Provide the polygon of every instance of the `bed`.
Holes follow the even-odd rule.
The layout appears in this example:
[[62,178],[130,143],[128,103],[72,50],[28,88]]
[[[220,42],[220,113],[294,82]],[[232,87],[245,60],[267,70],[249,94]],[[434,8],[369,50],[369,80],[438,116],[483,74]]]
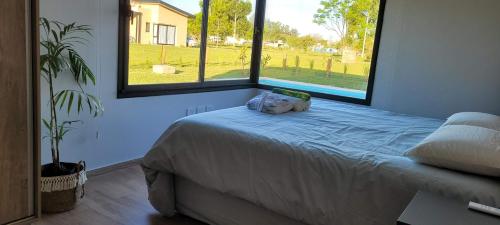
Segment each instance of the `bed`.
[[399,114],[357,105],[314,99],[311,111],[299,113],[292,112],[280,115],[265,114],[239,107],[205,113],[184,118],[174,123],[158,140],[144,158],[142,164],[148,186],[150,203],[165,216],[181,213],[211,224],[227,225],[234,224],[298,224],[321,225],[331,224],[348,225],[382,225],[393,224],[418,189],[466,201],[471,200],[494,206],[500,206],[500,181],[496,179],[418,164],[403,156],[404,152],[437,129],[444,121],[433,119]]

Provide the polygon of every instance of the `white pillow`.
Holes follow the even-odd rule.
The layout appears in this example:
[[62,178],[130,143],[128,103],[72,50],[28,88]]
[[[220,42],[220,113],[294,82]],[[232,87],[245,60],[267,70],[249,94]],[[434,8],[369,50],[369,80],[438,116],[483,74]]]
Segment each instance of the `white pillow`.
[[500,131],[486,128],[464,125],[449,125],[441,127],[426,138],[414,148],[405,153],[406,156],[418,162],[444,168],[452,169],[479,174],[500,177]]
[[482,127],[496,130],[500,132],[500,116],[485,113],[477,112],[462,112],[451,115],[443,125],[443,126],[450,125],[466,125]]

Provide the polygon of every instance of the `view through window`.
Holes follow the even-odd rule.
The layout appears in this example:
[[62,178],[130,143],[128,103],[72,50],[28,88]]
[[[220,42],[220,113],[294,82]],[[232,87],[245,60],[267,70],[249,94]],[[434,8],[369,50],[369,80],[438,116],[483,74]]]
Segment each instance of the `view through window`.
[[[378,23],[381,6],[386,0],[207,0],[120,0],[121,4],[130,5],[130,9],[121,13],[121,29],[130,28],[126,43],[121,38],[120,45],[123,52],[121,62],[128,60],[128,68],[120,67],[118,71],[124,71],[120,76],[119,92],[125,96],[161,94],[208,90],[225,90],[233,88],[262,87],[266,88],[279,87],[302,90],[326,97],[348,97],[338,99],[361,103],[369,102],[369,93],[373,80],[374,51],[377,45]],[[263,32],[254,32],[255,28]]]
[[[130,23],[128,85],[161,84],[188,83],[199,82],[200,61],[202,33],[203,15],[203,1],[195,0],[131,0],[132,17]],[[208,10],[207,46],[203,80],[249,79],[252,43],[255,0],[211,0]]]
[[[151,1],[131,0],[130,4],[132,12],[129,34],[129,52],[128,85],[183,83],[196,82],[199,80],[199,60],[200,56],[199,41],[196,37],[192,37],[193,29],[190,33],[188,27],[189,22],[202,12],[198,0],[192,0],[172,1],[170,5],[167,1]],[[197,27],[197,32],[199,33],[201,28]],[[180,8],[184,5],[190,6]]]
[[250,74],[250,67],[252,47],[254,14],[255,0],[250,1],[236,0],[210,0],[208,27],[208,42],[205,80],[238,79],[248,79]]
[[267,0],[263,48],[261,60],[261,71],[259,82],[261,84],[356,98],[365,100],[375,39],[379,9],[380,0]]

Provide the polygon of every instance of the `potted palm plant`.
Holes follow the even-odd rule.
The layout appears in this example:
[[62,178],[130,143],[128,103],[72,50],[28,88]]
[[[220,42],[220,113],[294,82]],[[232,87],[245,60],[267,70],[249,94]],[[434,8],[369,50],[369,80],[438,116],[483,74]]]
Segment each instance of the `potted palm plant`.
[[[48,83],[50,118],[41,120],[48,132],[45,138],[50,139],[52,162],[42,166],[41,190],[42,194],[42,211],[49,213],[68,211],[74,208],[79,197],[83,197],[83,185],[86,179],[84,162],[60,162],[60,144],[65,136],[70,130],[75,128],[73,124],[81,121],[77,120],[67,120],[61,121],[60,113],[65,111],[69,117],[74,114],[78,116],[81,112],[88,111],[92,116],[96,117],[102,113],[103,107],[99,99],[85,90],[85,86],[96,83],[96,77],[75,48],[79,45],[85,45],[87,38],[91,36],[91,28],[86,25],[68,24],[41,18],[41,25],[43,33],[41,41],[41,50],[40,63],[42,79]],[[56,79],[69,76],[73,83],[69,88],[56,89],[55,85]]]

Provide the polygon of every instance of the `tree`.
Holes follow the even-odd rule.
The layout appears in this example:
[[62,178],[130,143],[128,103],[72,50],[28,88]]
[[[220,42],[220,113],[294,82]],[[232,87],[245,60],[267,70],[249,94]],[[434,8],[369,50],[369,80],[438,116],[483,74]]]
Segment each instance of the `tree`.
[[[247,16],[251,13],[252,9],[252,3],[248,1],[244,0],[232,0],[228,1],[229,7],[228,15],[231,22],[232,20],[233,28],[233,37],[236,38],[240,35],[241,36],[245,36],[245,29],[250,27],[248,26],[251,23],[248,21]],[[242,28],[243,29],[238,29],[238,28]]]
[[302,49],[303,50],[307,52],[309,48],[316,44],[320,42],[318,39],[313,36],[309,35],[304,36],[289,38],[288,42],[291,46]]
[[328,29],[336,32],[340,38],[340,48],[342,50],[349,46],[356,49],[360,49],[363,56],[367,45],[374,40],[374,32],[370,32],[375,29],[378,15],[379,0],[323,0],[321,3],[321,7],[314,16],[313,22],[323,26]]
[[297,30],[292,28],[288,25],[282,24],[281,22],[275,21],[266,20],[265,22],[264,29],[265,30],[264,35],[264,39],[270,41],[279,41],[277,40],[287,41],[292,37],[298,37],[298,32]]
[[[211,0],[209,5],[208,26],[208,35],[220,38],[221,40],[232,34],[235,38],[239,36],[247,37],[251,37],[252,24],[247,17],[252,11],[252,3],[247,0]],[[202,13],[195,14],[195,18],[190,19],[188,25],[188,31],[189,35],[197,38],[201,37]],[[200,0],[200,9],[203,9],[203,2]]]
[[197,40],[201,40],[201,30],[202,18],[202,14],[201,12],[194,15],[196,17],[188,19],[188,35],[191,37],[196,39]]
[[352,5],[350,9],[347,17],[351,24],[349,33],[353,36],[353,44],[356,49],[361,49],[362,55],[364,58],[367,46],[371,44],[374,40],[376,25],[378,17],[379,0],[356,0]]
[[342,49],[347,48],[349,22],[347,17],[349,12],[350,8],[355,0],[322,0],[320,3],[321,7],[314,16],[313,22],[337,33],[340,39]]
[[228,13],[231,6],[228,1],[224,0],[211,0],[209,5],[208,28],[208,34],[211,36],[215,36],[221,39],[225,38],[225,37],[229,36],[231,29],[231,23],[228,16]]
[[240,37],[241,37],[247,40],[252,40],[253,38],[253,34],[254,28],[253,30],[254,24],[250,20],[244,19],[246,20],[240,20],[238,23],[237,36]]

